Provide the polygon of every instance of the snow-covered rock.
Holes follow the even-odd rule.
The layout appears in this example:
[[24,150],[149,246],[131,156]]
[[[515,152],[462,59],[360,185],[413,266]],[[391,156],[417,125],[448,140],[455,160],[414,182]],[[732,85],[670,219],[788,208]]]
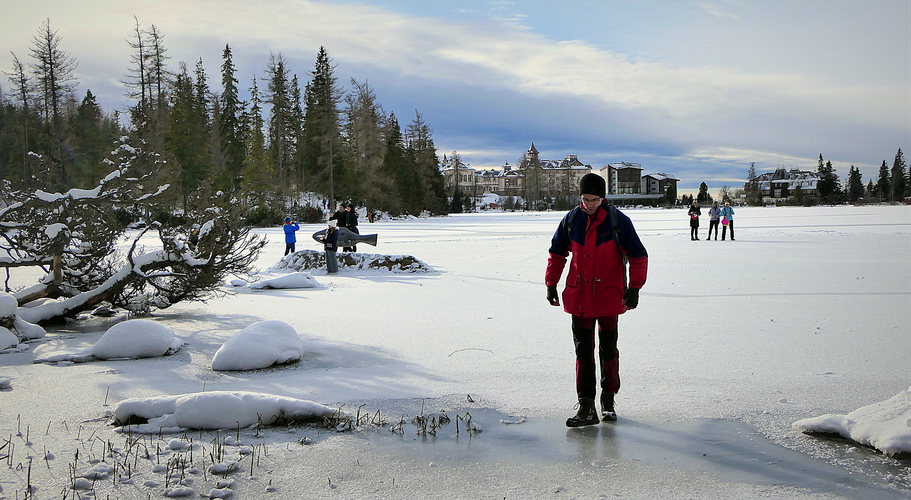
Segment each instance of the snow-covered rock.
[[862,444],[873,447],[887,455],[911,453],[911,387],[888,400],[859,408],[845,415],[829,414],[797,421],[792,424],[793,428],[804,432],[837,434]]
[[245,392],[214,391],[173,396],[125,399],[113,408],[113,415],[117,422],[123,424],[137,419],[148,421],[144,424],[124,426],[121,432],[148,433],[157,433],[161,430],[196,429],[233,429],[237,427],[246,427],[256,424],[261,420],[262,424],[269,425],[287,421],[319,419],[337,414],[337,410],[311,401],[261,393]]
[[[364,253],[359,252],[353,253],[337,253],[339,269],[352,269],[360,271],[370,271],[400,273],[432,273],[436,271],[424,262],[410,255],[388,255]],[[325,269],[326,265],[324,252],[309,250],[302,250],[286,256],[269,270],[274,271],[290,270],[301,271],[316,269]]]
[[182,344],[181,340],[175,336],[171,329],[154,321],[143,319],[135,319],[122,322],[111,327],[90,349],[90,354],[100,359],[123,358],[141,358],[162,356],[179,350]]
[[0,292],[0,324],[11,324],[11,322],[15,316],[18,306],[18,301],[11,295],[4,292]]
[[17,336],[12,333],[7,328],[0,326],[0,350],[6,349],[17,346],[19,342]]
[[220,371],[233,370],[249,370],[265,368],[277,364],[283,364],[300,360],[303,354],[303,344],[298,334],[292,326],[282,321],[270,320],[256,323],[242,330],[223,344],[214,355],[212,362],[212,369]]

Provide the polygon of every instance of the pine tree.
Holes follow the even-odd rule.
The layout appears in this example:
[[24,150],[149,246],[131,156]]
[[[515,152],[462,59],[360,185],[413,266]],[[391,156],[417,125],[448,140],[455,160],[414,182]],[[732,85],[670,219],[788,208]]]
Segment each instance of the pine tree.
[[299,193],[306,192],[306,187],[303,169],[303,151],[301,147],[303,140],[303,124],[304,120],[303,97],[298,77],[295,73],[292,78],[291,83],[291,113],[289,119],[289,137],[292,151],[289,172],[291,176],[289,180],[290,184],[295,187],[295,191]]
[[325,47],[320,47],[313,69],[310,74],[311,80],[305,88],[304,142],[303,168],[308,180],[309,189],[328,194],[330,201],[334,203],[337,186],[342,194],[352,192],[349,186],[336,185],[336,178],[343,180],[344,176],[335,157],[339,150],[340,128],[338,105],[343,92],[337,86],[334,70]]
[[69,123],[68,142],[72,148],[69,155],[72,159],[74,168],[73,177],[76,186],[93,185],[99,181],[106,172],[107,167],[103,162],[105,155],[110,149],[110,145],[115,143],[117,127],[112,121],[106,119],[91,90],[87,90],[86,94]]
[[220,139],[221,153],[224,165],[220,186],[232,193],[238,189],[244,162],[244,152],[243,133],[240,122],[243,111],[243,105],[239,98],[238,81],[235,76],[236,71],[230,46],[226,45],[222,55],[223,59],[221,70],[222,84],[223,90],[221,95],[218,128]]
[[414,173],[409,164],[400,127],[394,113],[390,113],[386,126],[386,146],[383,161],[382,172],[385,179],[383,196],[386,209],[394,213],[408,212],[413,209],[412,200],[417,189]]
[[862,181],[862,176],[859,170],[852,165],[851,165],[849,169],[848,181],[846,189],[847,198],[850,203],[854,203],[863,197],[864,193],[864,185]]
[[440,164],[432,136],[433,130],[424,120],[422,115],[416,109],[415,116],[406,129],[405,136],[406,145],[410,160],[413,164],[420,183],[419,188],[422,195],[421,208],[437,214],[444,214],[447,210],[445,180],[439,167]]
[[821,199],[828,203],[832,203],[840,190],[840,186],[837,174],[830,161],[824,162],[822,154],[820,154],[817,172],[821,177],[817,184],[817,190]]
[[179,193],[185,212],[189,207],[189,200],[209,175],[210,157],[209,152],[208,115],[204,101],[199,95],[205,83],[194,82],[192,77],[187,72],[186,66],[182,64],[182,71],[176,77],[172,99],[173,105],[170,114],[169,129],[166,138],[167,151],[170,158],[170,172],[178,181]]
[[900,202],[906,195],[909,183],[906,177],[907,167],[900,147],[895,156],[891,173],[890,185],[891,191],[891,201]]
[[362,83],[352,79],[352,90],[345,96],[344,123],[344,143],[348,162],[347,166],[351,180],[350,185],[357,199],[367,200],[369,204],[388,210],[386,195],[390,189],[386,184],[392,180],[382,177],[381,171],[386,151],[385,129],[387,118],[372,89],[366,81]]
[[711,195],[708,192],[708,185],[703,181],[700,185],[696,200],[700,205],[707,205],[711,203],[712,199]]
[[890,172],[885,160],[883,160],[879,172],[878,179],[876,185],[876,195],[882,202],[888,199],[890,195],[890,191],[889,178]]
[[[32,100],[32,83],[25,66],[13,53],[13,72],[6,73],[12,84],[11,95],[19,101],[21,106],[17,114],[19,118],[15,126],[19,127],[12,142],[19,146],[11,148],[20,162],[17,169],[12,163],[7,176],[17,187],[21,185],[26,190],[30,190],[32,183],[32,174],[28,154],[31,148],[31,139],[34,135],[31,130],[37,128],[37,115],[35,115],[31,106]],[[12,119],[8,124],[13,125]]]
[[256,203],[261,205],[270,199],[270,189],[274,188],[272,166],[267,154],[266,141],[263,129],[265,123],[262,113],[261,101],[255,75],[250,90],[250,106],[243,116],[244,142],[246,147],[242,181],[243,189],[251,195]]
[[677,191],[676,186],[672,184],[668,186],[668,187],[665,193],[665,204],[669,206],[674,206],[676,202],[677,198]]
[[294,133],[290,127],[292,118],[292,107],[290,86],[286,63],[282,55],[272,55],[266,70],[267,92],[264,102],[272,104],[268,127],[268,140],[270,160],[275,167],[277,175],[275,181],[280,192],[288,193],[289,183],[291,176],[290,168],[292,164],[293,153]]

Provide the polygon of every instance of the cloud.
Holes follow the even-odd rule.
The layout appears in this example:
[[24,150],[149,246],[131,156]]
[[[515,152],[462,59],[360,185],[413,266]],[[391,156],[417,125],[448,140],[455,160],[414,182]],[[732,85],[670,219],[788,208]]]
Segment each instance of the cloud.
[[743,20],[741,16],[725,9],[725,7],[730,7],[736,5],[741,2],[729,1],[725,2],[721,2],[727,5],[720,5],[717,3],[704,2],[700,4],[701,8],[714,17],[721,19],[738,21]]
[[[573,154],[593,164],[624,160],[649,162],[666,171],[736,172],[751,162],[813,166],[819,151],[838,160],[878,168],[879,158],[908,145],[911,98],[908,80],[859,78],[857,71],[800,72],[801,64],[775,65],[803,47],[778,47],[779,36],[756,36],[756,24],[774,21],[774,15],[737,1],[716,0],[661,9],[663,26],[682,18],[689,33],[722,32],[710,39],[717,54],[728,53],[745,62],[735,65],[720,57],[696,64],[685,58],[646,57],[613,49],[609,39],[629,33],[616,29],[596,40],[592,33],[534,17],[536,5],[502,1],[468,3],[464,12],[430,12],[437,4],[422,7],[420,16],[362,3],[325,3],[301,0],[277,0],[255,4],[238,0],[141,0],[129,3],[90,0],[55,7],[53,23],[63,37],[65,46],[80,60],[80,89],[91,88],[107,108],[109,99],[122,98],[123,90],[117,83],[127,71],[130,53],[127,43],[136,15],[144,28],[153,23],[162,31],[175,69],[178,61],[204,60],[216,91],[222,49],[231,44],[242,88],[248,86],[253,74],[262,77],[270,53],[281,53],[304,83],[320,46],[326,46],[344,87],[352,77],[375,85],[378,99],[405,124],[418,108],[436,130],[435,139],[443,154],[457,148],[469,164],[490,167],[515,162],[532,140],[552,158]],[[27,39],[47,14],[35,12],[13,23],[0,20],[0,48],[27,54]],[[699,41],[657,31],[644,31],[641,38],[685,51]],[[837,54],[825,53],[832,61],[877,60],[889,54],[854,55],[839,41]],[[592,16],[620,15],[600,3],[590,6]],[[783,18],[768,28],[793,30],[798,20]],[[633,10],[622,14],[631,19],[642,12]],[[799,61],[812,60],[813,53],[805,52]],[[648,16],[636,27],[646,30]],[[788,38],[795,45],[802,37]]]

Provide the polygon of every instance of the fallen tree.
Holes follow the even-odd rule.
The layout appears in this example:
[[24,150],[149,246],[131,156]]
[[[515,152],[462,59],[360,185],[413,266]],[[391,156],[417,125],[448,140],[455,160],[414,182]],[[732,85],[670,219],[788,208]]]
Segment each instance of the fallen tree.
[[[156,201],[169,185],[149,187],[152,174],[162,163],[154,153],[123,145],[106,161],[115,168],[91,190],[73,189],[65,193],[18,192],[5,183],[1,193],[3,205],[0,210],[0,267],[7,268],[6,291],[11,293],[20,306],[47,298],[35,307],[20,307],[18,313],[25,320],[33,323],[75,316],[104,302],[140,314],[187,300],[201,300],[219,293],[221,280],[230,275],[245,276],[266,241],[248,234],[240,212],[240,205],[222,193],[206,194],[201,190],[190,210],[174,223],[146,222],[145,228],[126,239],[128,219],[117,214],[127,212],[144,215],[168,212]],[[40,267],[45,274],[32,286],[11,291],[9,284],[11,270],[25,266]],[[151,234],[158,236],[149,244]]]

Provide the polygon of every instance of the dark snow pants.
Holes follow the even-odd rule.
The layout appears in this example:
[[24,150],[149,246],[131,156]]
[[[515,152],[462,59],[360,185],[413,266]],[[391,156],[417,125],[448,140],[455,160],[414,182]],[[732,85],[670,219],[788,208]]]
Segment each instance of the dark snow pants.
[[723,226],[722,233],[722,240],[725,240],[726,238],[727,229],[729,228],[730,230],[731,240],[734,240],[734,222],[729,220],[728,224]]
[[617,347],[618,331],[618,315],[595,318],[584,318],[576,316],[572,316],[572,327],[576,358],[576,381],[577,397],[582,398],[596,398],[596,392],[595,335],[594,331],[596,321],[598,325],[598,355],[601,374],[600,383],[602,394],[609,393],[617,393],[620,388],[619,365],[619,352]]
[[710,239],[712,234],[714,228],[715,239],[717,240],[718,238],[718,232],[719,220],[717,219],[712,219],[714,220],[710,220],[709,228],[707,238],[705,239]]

